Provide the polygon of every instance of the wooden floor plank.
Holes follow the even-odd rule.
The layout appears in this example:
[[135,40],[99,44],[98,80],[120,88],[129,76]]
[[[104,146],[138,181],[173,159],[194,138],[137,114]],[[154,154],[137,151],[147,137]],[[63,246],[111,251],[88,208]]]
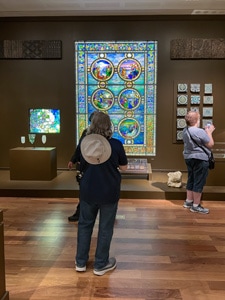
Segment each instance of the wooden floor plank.
[[117,269],[100,277],[93,275],[94,255],[97,237],[98,219],[94,229],[90,253],[90,259],[85,273],[77,273],[74,268],[74,259],[76,248],[77,224],[68,222],[67,218],[73,211],[79,199],[65,198],[29,198],[1,197],[0,202],[0,208],[4,213],[5,257],[6,279],[6,287],[9,292],[10,300],[63,300],[71,299],[78,300],[168,300],[225,300],[225,207],[222,201],[208,201],[204,203],[211,212],[207,215],[194,214],[182,207],[183,200],[125,199],[120,200],[111,249],[111,254],[117,258]]

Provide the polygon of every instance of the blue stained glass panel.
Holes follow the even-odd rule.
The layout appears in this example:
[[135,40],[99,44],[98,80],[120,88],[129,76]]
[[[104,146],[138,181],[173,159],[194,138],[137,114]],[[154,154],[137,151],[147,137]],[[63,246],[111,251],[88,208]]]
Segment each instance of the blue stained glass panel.
[[77,41],[75,44],[75,67],[76,111],[77,143],[83,131],[88,125],[88,117],[94,110],[99,110],[109,114],[112,123],[113,137],[118,138],[123,144],[127,155],[132,156],[155,156],[156,152],[156,98],[157,76],[157,41]]

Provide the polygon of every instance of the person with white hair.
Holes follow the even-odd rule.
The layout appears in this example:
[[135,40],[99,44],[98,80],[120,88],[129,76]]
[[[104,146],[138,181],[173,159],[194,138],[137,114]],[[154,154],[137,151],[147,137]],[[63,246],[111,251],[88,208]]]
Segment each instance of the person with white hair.
[[190,111],[186,114],[185,118],[187,126],[183,129],[183,137],[184,147],[183,154],[187,168],[188,172],[188,178],[186,188],[186,199],[183,205],[184,208],[189,208],[191,212],[195,212],[199,213],[208,214],[210,210],[201,206],[201,198],[204,185],[205,185],[208,174],[209,166],[209,157],[211,153],[211,149],[214,144],[212,134],[215,129],[214,125],[212,123],[204,128],[200,128],[200,115],[198,111]]
[[92,121],[86,135],[78,146],[81,152],[80,159],[80,170],[81,174],[80,185],[80,215],[78,223],[77,248],[75,259],[76,271],[81,272],[86,271],[93,229],[98,214],[99,212],[99,220],[97,244],[94,262],[94,274],[99,276],[103,275],[107,272],[116,268],[116,261],[115,257],[109,257],[110,246],[113,234],[114,224],[116,216],[120,195],[121,175],[119,169],[126,170],[128,162],[123,145],[118,139],[112,138],[111,121],[107,113],[98,112],[93,115]]

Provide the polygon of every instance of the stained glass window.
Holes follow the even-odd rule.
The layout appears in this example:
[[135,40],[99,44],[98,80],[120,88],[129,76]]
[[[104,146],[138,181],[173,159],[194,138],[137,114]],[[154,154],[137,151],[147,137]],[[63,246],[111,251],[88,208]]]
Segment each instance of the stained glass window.
[[110,41],[106,42],[100,41],[77,41],[75,44],[75,78],[76,100],[76,115],[77,143],[83,131],[88,125],[88,117],[94,110],[99,110],[109,114],[112,123],[113,137],[120,139],[128,156],[154,156],[156,151],[156,95],[157,73],[157,41]]

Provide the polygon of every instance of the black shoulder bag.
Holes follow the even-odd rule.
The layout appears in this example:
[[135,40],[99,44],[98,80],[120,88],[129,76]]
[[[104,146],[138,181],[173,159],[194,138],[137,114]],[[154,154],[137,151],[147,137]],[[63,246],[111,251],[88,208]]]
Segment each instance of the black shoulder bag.
[[209,155],[208,152],[203,148],[205,147],[200,146],[193,138],[190,133],[188,128],[187,126],[187,130],[189,134],[189,135],[193,142],[205,152],[208,156],[209,165],[209,169],[211,170],[215,168],[215,161],[212,151],[211,151]]

